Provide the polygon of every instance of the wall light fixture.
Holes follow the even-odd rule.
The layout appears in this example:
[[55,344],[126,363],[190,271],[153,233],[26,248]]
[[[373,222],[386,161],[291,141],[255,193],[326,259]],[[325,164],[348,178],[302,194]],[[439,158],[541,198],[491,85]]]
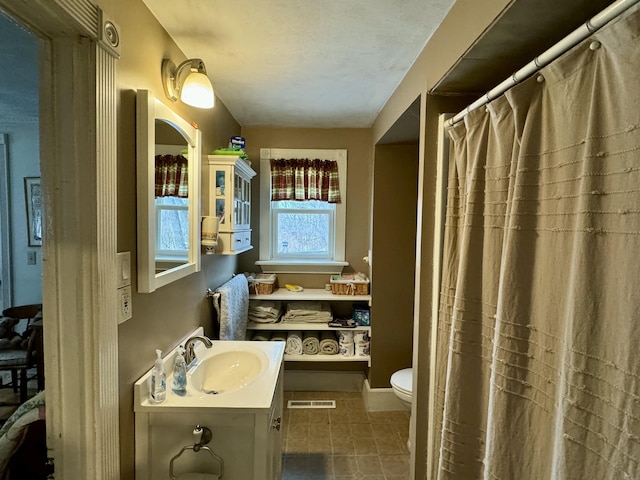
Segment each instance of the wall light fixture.
[[213,108],[215,99],[212,85],[206,74],[205,65],[201,59],[189,59],[183,62],[176,68],[175,64],[170,60],[164,59],[162,63],[162,79],[165,92],[168,98],[174,101],[180,100],[189,105],[199,108]]

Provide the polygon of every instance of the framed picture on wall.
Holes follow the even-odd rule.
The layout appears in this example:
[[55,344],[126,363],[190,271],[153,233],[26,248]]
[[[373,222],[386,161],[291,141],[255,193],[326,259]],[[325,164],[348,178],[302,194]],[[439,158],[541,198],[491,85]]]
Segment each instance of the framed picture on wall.
[[25,177],[24,180],[26,204],[28,235],[28,246],[42,246],[42,201],[40,177]]

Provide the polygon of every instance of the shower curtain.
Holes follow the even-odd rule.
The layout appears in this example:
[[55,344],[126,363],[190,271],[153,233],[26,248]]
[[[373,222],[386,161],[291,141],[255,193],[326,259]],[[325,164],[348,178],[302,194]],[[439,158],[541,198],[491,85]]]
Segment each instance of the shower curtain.
[[534,76],[480,110],[473,111],[450,130],[451,150],[435,374],[435,440],[432,478],[461,480],[640,479],[640,10],[638,4]]

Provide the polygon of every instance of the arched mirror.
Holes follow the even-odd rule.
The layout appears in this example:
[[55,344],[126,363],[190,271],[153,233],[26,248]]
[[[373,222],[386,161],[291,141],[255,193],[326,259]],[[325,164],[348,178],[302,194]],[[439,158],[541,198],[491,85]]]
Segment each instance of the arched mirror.
[[201,132],[175,113],[146,90],[138,90],[137,96],[137,188],[138,292],[145,293],[153,292],[158,288],[200,270],[200,204],[199,199],[201,148]]

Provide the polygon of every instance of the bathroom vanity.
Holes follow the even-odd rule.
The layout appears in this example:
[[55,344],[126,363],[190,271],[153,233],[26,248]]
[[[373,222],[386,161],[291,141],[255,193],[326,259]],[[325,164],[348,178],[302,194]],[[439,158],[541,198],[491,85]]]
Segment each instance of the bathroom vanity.
[[[188,370],[187,396],[181,397],[171,393],[172,371],[176,350],[165,357],[165,368],[167,372],[167,398],[163,403],[154,404],[149,401],[150,371],[134,385],[136,480],[169,479],[170,462],[184,447],[194,444],[193,430],[196,425],[206,426],[211,430],[213,438],[208,445],[224,462],[224,479],[275,480],[281,478],[281,427],[283,402],[283,342],[267,342],[256,346],[256,342],[214,341],[212,348],[206,349],[199,341],[196,347],[197,364]],[[182,473],[202,473],[219,474],[218,466],[206,452],[187,451],[174,461],[174,474],[177,478]]]

